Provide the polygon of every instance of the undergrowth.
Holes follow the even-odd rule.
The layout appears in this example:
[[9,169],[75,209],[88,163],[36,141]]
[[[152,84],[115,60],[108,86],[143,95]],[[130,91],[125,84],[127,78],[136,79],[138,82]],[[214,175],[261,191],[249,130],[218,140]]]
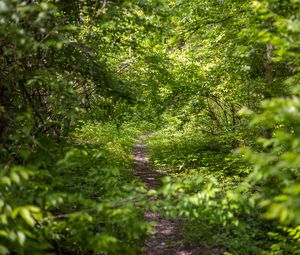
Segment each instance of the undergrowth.
[[[199,132],[191,132],[188,126],[184,129],[178,129],[173,126],[162,129],[148,139],[149,153],[154,168],[164,169],[169,177],[163,180],[164,184],[157,192],[164,198],[160,201],[163,214],[169,217],[179,217],[183,219],[183,229],[186,242],[204,246],[216,247],[225,254],[298,254],[299,241],[290,235],[286,227],[278,225],[275,221],[264,219],[263,214],[263,209],[256,200],[261,187],[257,185],[250,186],[249,175],[252,171],[252,165],[245,161],[241,154],[231,147],[230,139],[226,137],[217,137],[207,136]],[[297,234],[297,228],[292,228]]]
[[6,254],[10,251],[14,251],[20,254],[89,254],[93,253],[110,254],[136,254],[142,249],[144,239],[149,229],[149,224],[144,222],[143,211],[142,207],[146,204],[145,193],[145,188],[134,181],[132,174],[132,146],[137,136],[154,127],[146,123],[139,123],[139,127],[129,123],[123,125],[119,127],[112,123],[87,123],[73,132],[69,138],[57,144],[47,144],[47,151],[42,149],[36,150],[28,164],[23,166],[10,166],[5,175],[0,176],[2,197],[0,218],[2,229],[0,233],[0,254]]

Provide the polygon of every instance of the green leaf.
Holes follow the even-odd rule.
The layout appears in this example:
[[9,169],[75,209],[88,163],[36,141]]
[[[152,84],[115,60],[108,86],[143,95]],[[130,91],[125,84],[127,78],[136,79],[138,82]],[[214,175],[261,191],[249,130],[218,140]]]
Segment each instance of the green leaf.
[[11,186],[11,179],[6,176],[0,178],[0,183],[8,186]]
[[29,209],[25,208],[20,208],[20,209],[19,213],[21,217],[25,220],[26,223],[32,227],[34,226],[36,222],[35,221],[30,212]]
[[0,253],[1,255],[5,255],[10,253],[7,247],[4,246],[0,244]]
[[3,13],[7,12],[9,9],[7,5],[4,1],[0,1],[0,14]]
[[19,231],[17,231],[17,239],[20,245],[23,246],[25,242],[26,238],[25,234],[23,232]]
[[20,184],[20,177],[17,173],[13,172],[11,172],[10,175],[11,180],[17,184]]

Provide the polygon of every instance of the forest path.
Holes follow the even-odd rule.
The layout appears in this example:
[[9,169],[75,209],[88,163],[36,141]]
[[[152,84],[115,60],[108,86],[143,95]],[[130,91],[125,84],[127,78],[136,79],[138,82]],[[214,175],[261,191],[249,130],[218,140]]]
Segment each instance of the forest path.
[[[150,239],[145,241],[146,250],[142,255],[187,255],[206,254],[193,247],[186,247],[183,241],[183,238],[179,220],[169,219],[162,217],[156,212],[146,211],[145,216],[146,221],[152,221],[156,222],[154,231],[150,235]],[[163,172],[151,168],[148,157],[147,150],[144,140],[151,135],[151,133],[146,135],[141,136],[134,146],[134,176],[139,179],[146,184],[148,188],[155,189],[159,186],[159,179],[163,176]]]

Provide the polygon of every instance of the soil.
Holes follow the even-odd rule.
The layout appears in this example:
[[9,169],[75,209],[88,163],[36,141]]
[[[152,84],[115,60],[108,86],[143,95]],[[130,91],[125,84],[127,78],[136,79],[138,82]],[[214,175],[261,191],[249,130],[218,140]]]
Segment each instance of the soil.
[[[217,246],[210,247],[205,245],[189,245],[185,243],[182,233],[182,225],[180,220],[161,217],[157,212],[145,211],[145,217],[146,221],[156,222],[154,230],[150,235],[149,239],[145,241],[145,251],[142,255],[215,255],[223,254]],[[143,182],[151,189],[156,189],[160,184],[160,179],[165,173],[156,169],[152,169],[149,160],[146,146],[144,140],[153,133],[141,136],[134,146],[134,176]]]

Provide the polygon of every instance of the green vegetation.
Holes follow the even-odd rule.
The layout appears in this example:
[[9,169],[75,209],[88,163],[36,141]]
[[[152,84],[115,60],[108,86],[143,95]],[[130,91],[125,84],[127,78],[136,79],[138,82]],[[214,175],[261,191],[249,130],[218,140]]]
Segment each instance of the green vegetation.
[[[300,148],[300,103],[299,99],[300,69],[300,0],[294,0],[209,0],[90,1],[86,0],[0,0],[0,254],[141,254],[151,223],[145,222],[143,212],[151,208],[159,209],[163,215],[183,219],[185,241],[194,245],[217,245],[224,254],[300,254]],[[161,187],[151,192],[133,177],[132,147],[138,136],[155,130],[157,132],[147,140],[152,166],[166,171],[168,177],[163,179]],[[155,196],[156,200],[147,201],[148,196]]]
[[[88,123],[71,134],[69,141],[60,144],[60,148],[54,147],[46,152],[56,159],[36,152],[35,158],[24,166],[16,165],[12,166],[4,172],[1,178],[1,186],[3,194],[1,219],[4,228],[1,232],[1,240],[7,249],[3,248],[3,254],[8,249],[27,253],[42,254],[46,251],[56,250],[60,253],[67,254],[81,254],[99,250],[109,254],[119,254],[124,251],[129,254],[136,253],[141,247],[141,239],[150,227],[144,221],[142,208],[145,204],[145,189],[141,186],[132,186],[133,180],[131,171],[132,165],[131,158],[132,148],[136,135],[140,133],[135,127],[127,125],[120,130],[110,124]],[[60,159],[58,155],[64,155]]]

